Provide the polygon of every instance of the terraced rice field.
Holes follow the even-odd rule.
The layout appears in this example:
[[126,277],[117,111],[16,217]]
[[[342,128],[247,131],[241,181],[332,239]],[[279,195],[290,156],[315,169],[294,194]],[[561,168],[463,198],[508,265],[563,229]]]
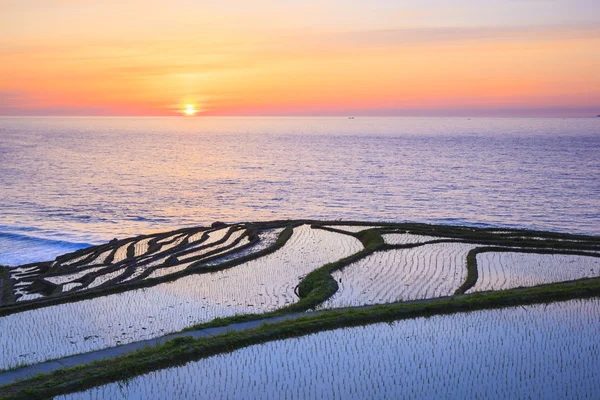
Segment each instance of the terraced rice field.
[[[263,314],[300,301],[297,292],[303,296],[302,309],[320,309],[354,307],[425,299],[402,308],[420,312],[433,303],[427,300],[451,295],[468,284],[467,271],[477,263],[478,278],[468,293],[528,286],[600,276],[600,243],[597,238],[546,233],[490,232],[485,230],[411,225],[328,225],[343,234],[301,224],[278,240],[288,222],[225,225],[216,223],[213,228],[194,228],[115,241],[58,257],[53,261],[0,270],[3,291],[0,304],[0,370],[157,337],[217,318],[243,314]],[[394,323],[338,330],[256,346],[134,378],[128,385],[110,384],[65,398],[239,398],[389,398],[503,398],[592,397],[599,391],[600,347],[597,343],[599,298],[539,306],[526,306],[405,320]],[[596,280],[560,286],[576,288],[571,294],[583,297],[600,290]],[[532,301],[511,292],[481,298],[506,301]],[[457,306],[470,308],[470,297],[458,297]],[[368,308],[339,315],[366,317]],[[538,289],[548,298],[554,295],[553,287]],[[372,311],[378,319],[388,311],[380,307]],[[359,240],[353,234],[368,229],[372,232]],[[439,310],[448,310],[454,304],[441,301]],[[310,320],[328,321],[326,312]],[[330,272],[339,289],[334,293],[329,276]],[[300,290],[295,290],[308,275]]]
[[508,289],[521,286],[525,287],[557,282],[600,276],[600,257],[560,254],[545,254],[510,252],[485,252],[477,254],[478,279],[474,287],[470,289],[468,293],[483,291]]
[[[188,261],[193,260],[215,251],[214,246],[209,247],[186,253],[177,255],[177,261],[185,262]],[[220,247],[224,249],[228,249],[241,239],[242,236],[245,232],[242,230],[237,230],[232,233],[223,243]],[[220,255],[220,250],[215,253]]]
[[445,238],[440,237],[423,235],[419,235],[407,233],[391,233],[387,234],[383,234],[382,236],[385,242],[385,243],[395,245],[413,244],[418,243],[423,243],[431,241],[441,240]]
[[437,243],[406,249],[396,249],[377,252],[346,267],[340,271],[336,271],[332,275],[339,285],[338,291],[319,308],[333,308],[430,298],[451,295],[466,280],[466,256],[476,245],[460,243]]
[[[80,292],[99,287],[114,286],[123,283],[129,283],[138,279],[161,277],[180,271],[195,263],[200,263],[205,259],[213,265],[252,253],[252,250],[242,247],[251,244],[247,230],[241,226],[234,226],[215,229],[198,229],[170,235],[160,235],[130,239],[100,247],[94,247],[68,255],[60,257],[53,263],[44,263],[24,268],[15,268],[10,276],[17,281],[26,279],[27,285],[22,285],[15,293],[16,301],[25,301],[68,292]],[[272,229],[258,234],[266,240],[258,240],[252,247],[257,251],[273,243]]]
[[180,330],[195,323],[204,322],[220,317],[249,313],[261,313],[279,308],[298,300],[293,291],[304,275],[319,267],[362,250],[361,242],[351,236],[310,228],[307,224],[294,229],[293,235],[282,248],[272,253],[229,269],[211,273],[189,275],[172,282],[76,302],[45,307],[0,317],[0,368],[8,368],[21,363],[32,363],[68,355],[109,347],[153,337]]
[[113,383],[58,398],[65,399],[137,398],[170,399],[174,398],[247,399],[280,399],[336,398],[351,399],[382,398],[448,399],[486,398],[503,399],[597,398],[600,389],[599,298],[551,304],[464,313],[327,331],[294,339],[280,340],[252,346],[224,354],[139,376],[124,383]]
[[274,245],[284,228],[277,228],[262,231],[260,234],[260,240],[251,246],[234,252],[227,252],[227,254],[217,257],[211,261],[206,262],[205,265],[215,265],[240,258],[241,257],[253,254],[268,248]]

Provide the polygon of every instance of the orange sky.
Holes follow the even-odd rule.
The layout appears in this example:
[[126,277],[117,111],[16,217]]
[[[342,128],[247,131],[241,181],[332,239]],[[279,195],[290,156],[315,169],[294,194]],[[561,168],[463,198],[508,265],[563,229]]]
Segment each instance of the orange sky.
[[373,1],[369,2],[305,1],[210,2],[183,0],[175,3],[159,0],[137,1],[1,0],[0,5],[0,115],[180,115],[186,104],[194,104],[200,115],[596,115],[600,112],[600,9],[595,1],[504,1],[497,5],[473,5],[471,1]]

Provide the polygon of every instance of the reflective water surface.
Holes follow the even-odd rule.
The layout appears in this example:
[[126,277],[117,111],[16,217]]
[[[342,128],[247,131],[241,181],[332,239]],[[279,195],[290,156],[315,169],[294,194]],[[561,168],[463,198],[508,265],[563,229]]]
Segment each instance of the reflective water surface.
[[597,339],[600,329],[598,318],[599,299],[590,299],[540,305],[419,318],[323,332],[294,339],[281,340],[247,347],[233,352],[138,376],[130,380],[104,385],[83,392],[57,397],[61,399],[173,399],[283,399],[588,399],[597,398],[600,387],[600,346]]
[[0,118],[0,264],[15,264],[49,258],[72,249],[120,237],[224,220],[228,222],[290,218],[312,218],[402,221],[501,226],[600,234],[600,123],[597,119],[369,118],[111,118]]

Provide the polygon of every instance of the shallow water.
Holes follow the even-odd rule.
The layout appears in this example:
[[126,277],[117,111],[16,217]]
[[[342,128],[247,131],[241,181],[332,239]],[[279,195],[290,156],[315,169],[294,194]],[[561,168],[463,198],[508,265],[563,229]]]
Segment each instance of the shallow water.
[[294,229],[293,235],[282,248],[263,257],[243,263],[237,267],[211,273],[189,275],[174,281],[120,293],[20,312],[0,318],[0,369],[10,368],[21,363],[29,364],[74,354],[106,348],[160,336],[177,331],[195,324],[209,321],[219,317],[228,317],[238,314],[262,313],[274,310],[299,301],[294,289],[304,276],[316,268],[358,252],[362,246],[358,240],[350,236],[311,228],[307,224]]
[[598,318],[599,299],[592,299],[523,307],[482,311],[408,320],[323,332],[294,339],[281,340],[248,347],[232,352],[139,376],[127,381],[100,386],[84,392],[57,397],[63,399],[94,399],[117,398],[140,399],[191,399],[195,398],[226,399],[317,399],[387,399],[517,399],[596,398],[600,387],[600,346],[597,339],[600,329]]
[[491,290],[502,290],[517,287],[524,287],[563,281],[597,277],[600,276],[600,258],[579,255],[557,254],[544,254],[509,252],[485,252],[477,255],[478,278],[476,283],[467,293]]
[[439,297],[452,295],[466,279],[467,272],[466,261],[467,253],[477,245],[462,243],[438,243],[406,249],[395,249],[376,252],[331,274],[338,283],[339,287],[336,293],[319,306],[319,308],[335,308],[357,306],[368,304],[377,304]]
[[600,123],[597,119],[359,118],[352,120],[344,118],[0,118],[0,264],[14,264],[52,258],[68,250],[112,239],[223,220],[229,222],[291,218],[315,218],[402,221],[501,226],[600,234]]

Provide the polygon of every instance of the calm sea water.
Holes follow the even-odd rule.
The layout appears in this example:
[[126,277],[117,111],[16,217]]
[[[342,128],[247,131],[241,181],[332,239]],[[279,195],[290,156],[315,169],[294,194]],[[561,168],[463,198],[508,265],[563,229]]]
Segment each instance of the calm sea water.
[[228,222],[293,218],[353,219],[379,221],[406,221],[528,228],[600,235],[600,119],[335,118],[0,118],[0,264],[16,264],[50,259],[63,252],[120,237],[218,221]]

